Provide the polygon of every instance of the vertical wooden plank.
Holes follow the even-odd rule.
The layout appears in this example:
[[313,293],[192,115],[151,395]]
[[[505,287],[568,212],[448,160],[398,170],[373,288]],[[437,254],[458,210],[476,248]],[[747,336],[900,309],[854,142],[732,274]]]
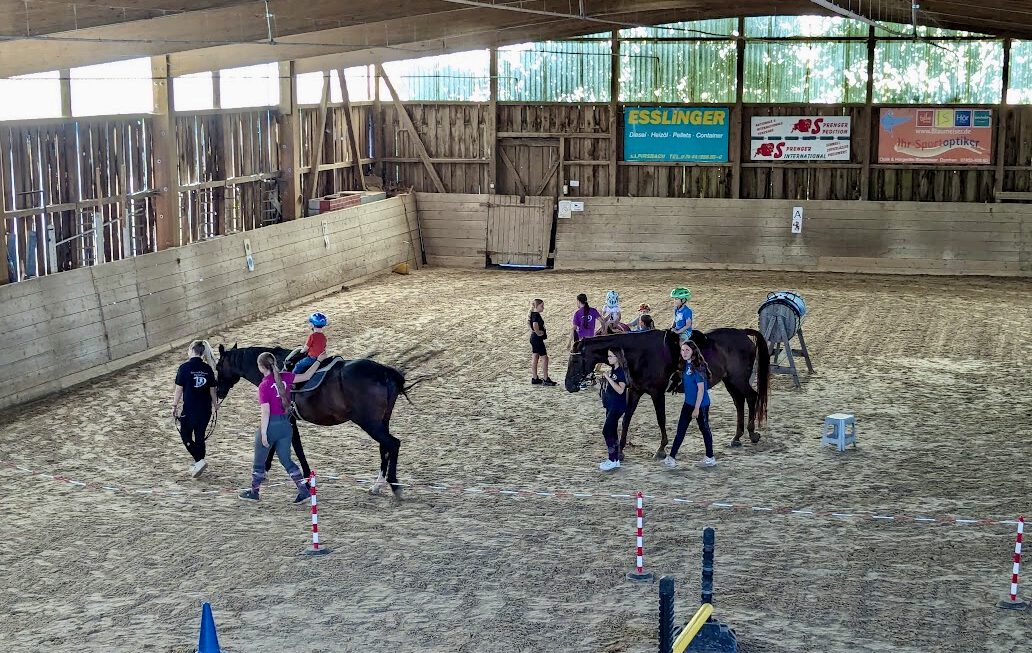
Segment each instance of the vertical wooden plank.
[[1007,95],[1009,84],[1012,40],[1008,37],[1004,42],[1003,76],[1001,101],[997,108],[996,128],[997,132],[996,147],[996,164],[994,190],[994,198],[1004,190],[1006,134],[1007,118]]
[[873,114],[873,85],[874,63],[876,51],[875,29],[872,25],[868,29],[867,52],[867,79],[865,95],[865,104],[862,123],[866,136],[861,159],[863,166],[861,170],[860,191],[860,200],[865,201],[869,199],[870,193],[870,178],[872,153],[877,133],[877,121]]
[[491,47],[490,52],[490,84],[487,128],[485,154],[488,160],[488,193],[493,194],[497,193],[498,175],[498,156],[497,152],[498,142],[497,138],[498,126],[498,53],[496,47]]
[[311,136],[309,161],[310,167],[302,203],[302,210],[307,209],[308,201],[316,196],[319,177],[319,168],[323,160],[323,153],[326,129],[326,123],[329,95],[329,88],[330,76],[328,71],[323,71],[322,95],[318,112]]
[[734,116],[731,127],[732,131],[729,138],[729,153],[732,165],[731,196],[734,200],[741,198],[741,188],[742,160],[746,149],[743,145],[745,123],[743,115],[744,107],[744,82],[745,38],[745,17],[739,17],[737,26],[738,36],[736,40],[736,82]]
[[156,250],[162,250],[182,245],[179,209],[178,149],[175,134],[174,97],[169,56],[151,58],[152,69],[154,109],[153,126],[154,156],[154,187],[159,191],[154,200],[156,220]]
[[623,117],[619,100],[620,87],[619,82],[619,70],[620,47],[619,31],[613,30],[610,35],[611,41],[610,78],[609,129],[609,167],[608,172],[609,196],[616,196],[618,163],[623,131]]
[[295,61],[279,63],[280,86],[279,127],[280,141],[280,167],[284,170],[281,198],[282,215],[284,220],[293,220],[303,217],[301,165],[301,112],[297,105],[297,87]]

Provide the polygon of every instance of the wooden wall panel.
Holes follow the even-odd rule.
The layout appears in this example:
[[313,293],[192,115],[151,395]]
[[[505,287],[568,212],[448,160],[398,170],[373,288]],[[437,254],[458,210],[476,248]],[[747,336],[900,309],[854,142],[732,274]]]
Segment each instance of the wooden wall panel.
[[486,265],[488,202],[493,196],[485,194],[456,194],[416,193],[419,225],[427,261],[431,265],[451,267],[482,268]]
[[[488,158],[492,152],[487,136],[489,125],[489,105],[480,103],[407,103],[406,107],[418,134],[446,190],[452,193],[481,193],[488,189]],[[433,192],[435,187],[424,165],[418,157],[412,134],[408,132],[393,105],[384,105],[384,159],[385,181],[391,188],[410,189],[422,192]]]
[[[557,269],[688,268],[752,269],[1032,276],[1031,215],[1019,206],[988,204],[719,200],[596,198],[585,201],[585,211],[558,222],[555,265]],[[790,215],[794,205],[804,206],[803,234],[790,234]]]
[[[399,262],[413,262],[411,242],[419,243],[418,229],[405,213],[416,214],[415,196],[409,195],[146,255],[0,287],[0,328],[7,336],[0,346],[0,409],[110,372],[231,323],[277,311],[344,284],[384,272]],[[255,272],[246,271],[243,240],[250,239],[255,261]],[[323,242],[323,223],[328,227],[331,243],[327,249]]]

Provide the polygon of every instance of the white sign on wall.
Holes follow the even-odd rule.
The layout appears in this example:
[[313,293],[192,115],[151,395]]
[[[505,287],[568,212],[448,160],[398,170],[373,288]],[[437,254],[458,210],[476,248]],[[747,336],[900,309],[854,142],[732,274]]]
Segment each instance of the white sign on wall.
[[803,207],[794,207],[792,212],[791,231],[794,234],[798,234],[802,232]]
[[751,161],[811,160],[839,160],[848,161],[850,157],[851,118],[846,116],[763,116],[751,118]]

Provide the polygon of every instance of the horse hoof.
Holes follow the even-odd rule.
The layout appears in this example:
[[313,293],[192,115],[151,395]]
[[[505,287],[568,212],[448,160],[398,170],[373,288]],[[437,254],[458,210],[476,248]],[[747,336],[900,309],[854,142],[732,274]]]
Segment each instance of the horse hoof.
[[760,441],[760,435],[758,434],[750,434],[750,439],[751,443],[756,444]]
[[655,459],[658,460],[664,460],[667,456],[667,454],[665,448],[660,448],[655,455]]
[[740,440],[736,439],[735,439],[730,442],[729,446],[732,447],[739,447],[743,446]]

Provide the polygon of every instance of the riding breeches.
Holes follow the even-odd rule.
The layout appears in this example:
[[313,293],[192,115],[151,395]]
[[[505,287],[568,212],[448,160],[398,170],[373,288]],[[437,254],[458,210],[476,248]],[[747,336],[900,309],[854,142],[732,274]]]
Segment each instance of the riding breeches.
[[206,451],[205,442],[205,435],[208,424],[211,418],[211,412],[185,412],[181,415],[179,424],[180,434],[184,445],[196,462],[205,458]]

